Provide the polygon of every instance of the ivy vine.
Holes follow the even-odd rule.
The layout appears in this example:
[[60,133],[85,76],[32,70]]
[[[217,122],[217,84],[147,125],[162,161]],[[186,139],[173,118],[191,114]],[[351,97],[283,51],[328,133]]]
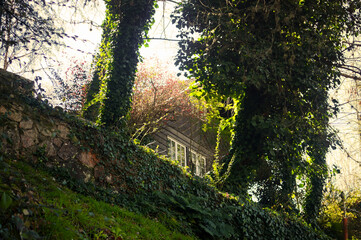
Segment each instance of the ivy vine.
[[139,47],[145,42],[144,37],[148,32],[153,21],[152,17],[155,11],[156,3],[154,0],[129,0],[123,1],[109,0],[105,0],[106,8],[106,17],[103,26],[103,31],[102,40],[99,52],[96,59],[95,73],[90,88],[85,109],[85,116],[92,118],[96,118],[97,122],[108,127],[118,127],[123,126],[130,108],[131,102],[131,96],[136,69],[139,58]]

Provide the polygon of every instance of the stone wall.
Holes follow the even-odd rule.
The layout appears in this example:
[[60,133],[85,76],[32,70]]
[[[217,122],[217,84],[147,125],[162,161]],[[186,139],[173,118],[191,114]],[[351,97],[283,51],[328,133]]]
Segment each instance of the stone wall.
[[39,163],[58,173],[57,175],[66,180],[69,177],[87,182],[91,182],[98,186],[110,188],[114,191],[131,195],[141,191],[163,191],[167,189],[174,188],[175,184],[188,184],[191,180],[175,162],[171,162],[164,157],[160,157],[149,149],[137,145],[130,141],[124,130],[110,131],[106,129],[96,127],[93,123],[64,112],[60,107],[53,108],[34,97],[33,82],[0,69],[0,150],[17,159],[23,159],[35,164]]
[[[14,155],[21,158],[33,160],[34,162],[39,161],[39,156],[47,159],[46,164],[50,166],[55,165],[63,166],[69,168],[78,175],[77,177],[82,178],[86,181],[92,180],[100,176],[103,171],[103,167],[99,164],[99,158],[88,149],[86,150],[79,145],[79,141],[70,135],[71,131],[71,121],[66,120],[68,116],[59,108],[54,109],[42,103],[34,97],[33,82],[24,78],[0,69],[0,132],[1,146],[0,150],[8,154]],[[104,179],[112,179],[108,177]]]

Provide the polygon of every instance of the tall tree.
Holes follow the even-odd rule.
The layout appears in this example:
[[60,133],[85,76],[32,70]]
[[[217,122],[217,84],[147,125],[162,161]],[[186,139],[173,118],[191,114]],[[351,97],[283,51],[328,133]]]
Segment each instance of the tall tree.
[[[288,209],[294,209],[294,197],[297,192],[297,179],[306,179],[308,183],[304,207],[306,219],[313,220],[319,211],[324,181],[327,175],[325,156],[328,148],[335,144],[328,123],[329,117],[337,110],[336,106],[328,102],[328,90],[339,84],[340,74],[338,67],[344,62],[343,38],[359,33],[361,21],[360,14],[361,2],[354,0],[345,1],[333,0],[319,1],[301,0],[247,1],[188,0],[183,3],[174,15],[174,20],[181,31],[180,35],[182,39],[177,61],[182,70],[187,70],[201,85],[207,94],[231,97],[237,100],[238,108],[230,156],[226,161],[229,166],[229,176],[226,181],[225,189],[240,193],[246,194],[253,188],[260,202],[266,206]],[[196,40],[189,33],[198,33],[200,38]]]
[[124,1],[112,0],[105,0],[106,6],[106,18],[103,24],[103,30],[102,41],[97,59],[95,75],[91,85],[86,108],[90,111],[94,111],[91,106],[99,105],[95,109],[98,122],[108,126],[122,126],[129,111],[131,103],[131,96],[135,74],[139,56],[138,52],[139,48],[144,42],[144,36],[148,31],[152,22],[152,15],[154,14],[155,0],[128,0]]

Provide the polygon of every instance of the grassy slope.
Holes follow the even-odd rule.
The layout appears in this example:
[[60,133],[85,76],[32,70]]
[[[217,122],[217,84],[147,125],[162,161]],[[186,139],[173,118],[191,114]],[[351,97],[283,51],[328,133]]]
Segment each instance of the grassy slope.
[[45,239],[192,239],[192,237],[186,236],[169,230],[163,225],[156,220],[151,220],[139,215],[130,212],[117,206],[111,205],[73,192],[60,184],[56,183],[53,178],[46,173],[38,169],[35,169],[21,161],[0,161],[0,192],[1,196],[0,211],[0,239],[37,239],[39,235]]

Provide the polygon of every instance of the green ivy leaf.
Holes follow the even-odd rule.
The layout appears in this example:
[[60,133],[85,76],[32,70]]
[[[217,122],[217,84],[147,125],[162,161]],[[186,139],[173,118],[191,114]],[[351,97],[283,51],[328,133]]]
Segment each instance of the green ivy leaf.
[[5,210],[9,208],[12,203],[12,199],[7,193],[3,192],[1,197],[0,204],[0,209]]

